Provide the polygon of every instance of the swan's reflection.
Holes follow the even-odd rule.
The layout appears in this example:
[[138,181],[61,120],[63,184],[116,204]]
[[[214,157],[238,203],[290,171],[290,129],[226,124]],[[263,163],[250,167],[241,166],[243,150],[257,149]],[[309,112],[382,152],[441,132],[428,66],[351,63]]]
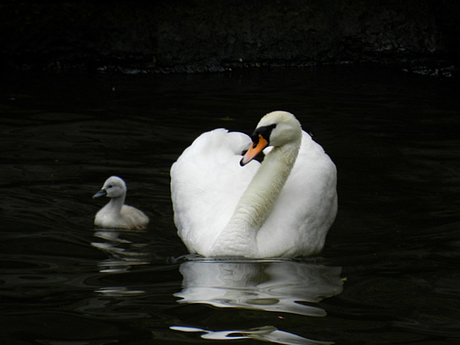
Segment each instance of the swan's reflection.
[[132,266],[139,265],[145,265],[150,263],[150,256],[147,243],[136,242],[132,239],[127,239],[141,231],[106,229],[95,232],[94,236],[104,240],[104,242],[92,242],[91,245],[109,254],[111,256],[107,259],[99,262],[100,272],[118,273],[128,271]]
[[[178,303],[200,303],[222,308],[242,308],[262,311],[291,313],[306,316],[325,316],[327,312],[314,304],[325,298],[340,294],[343,288],[343,281],[340,276],[342,268],[328,266],[305,262],[282,260],[250,260],[224,261],[205,259],[190,260],[181,264],[180,271],[183,276],[183,290],[174,295],[181,298]],[[185,332],[205,332],[201,337],[225,340],[235,339],[236,334],[244,338],[256,339],[285,344],[329,344],[329,342],[320,342],[300,337],[294,334],[279,330],[272,326],[264,326],[250,330],[233,330],[216,332],[193,327],[172,326],[172,329]]]
[[213,340],[228,340],[247,339],[251,339],[281,344],[294,345],[328,345],[335,344],[332,342],[312,340],[287,332],[279,330],[273,326],[266,326],[249,329],[244,329],[229,331],[211,331],[203,329],[188,327],[172,326],[171,329],[184,332],[198,332],[203,333],[202,338]]
[[294,261],[280,260],[272,261],[264,260],[232,261],[201,260],[184,262],[179,269],[183,276],[183,290],[175,295],[182,298],[179,303],[204,303],[219,307],[243,308],[292,313],[310,316],[326,316],[325,311],[319,307],[303,304],[318,302],[325,298],[341,293],[343,283],[340,276],[341,268]]

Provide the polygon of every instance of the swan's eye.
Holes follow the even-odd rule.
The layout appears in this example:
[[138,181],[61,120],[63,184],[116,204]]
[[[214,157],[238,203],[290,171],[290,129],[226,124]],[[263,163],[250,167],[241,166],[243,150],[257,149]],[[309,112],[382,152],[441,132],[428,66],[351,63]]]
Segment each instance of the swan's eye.
[[272,125],[265,126],[256,128],[252,136],[253,144],[254,142],[253,146],[256,147],[259,141],[259,135],[263,137],[268,143],[272,130],[277,126],[276,124],[272,124]]
[[107,187],[109,189],[113,187],[114,186],[110,185]]

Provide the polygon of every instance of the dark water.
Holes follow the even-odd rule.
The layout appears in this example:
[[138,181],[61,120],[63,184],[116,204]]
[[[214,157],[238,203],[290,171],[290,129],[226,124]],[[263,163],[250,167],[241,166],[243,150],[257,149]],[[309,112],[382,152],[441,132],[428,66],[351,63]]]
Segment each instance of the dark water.
[[[305,71],[250,71],[208,75],[98,75],[94,76],[25,74],[4,77],[0,87],[0,185],[1,197],[0,266],[0,343],[61,345],[217,343],[226,340],[232,343],[335,344],[460,344],[460,176],[460,98],[458,85],[450,81],[368,68],[342,67]],[[261,115],[273,110],[291,110],[334,160],[339,170],[339,214],[320,256],[303,260],[213,261],[188,256],[175,232],[169,195],[169,168],[185,147],[201,132],[219,127],[251,133]],[[129,188],[127,202],[145,211],[152,218],[148,231],[96,231],[91,222],[104,201],[90,198],[112,173],[125,178]]]

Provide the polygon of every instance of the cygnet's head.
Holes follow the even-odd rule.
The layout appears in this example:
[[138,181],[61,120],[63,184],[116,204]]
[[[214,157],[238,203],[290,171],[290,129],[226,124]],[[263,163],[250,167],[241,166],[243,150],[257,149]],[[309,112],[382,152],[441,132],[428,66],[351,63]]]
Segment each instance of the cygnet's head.
[[110,198],[114,198],[122,196],[126,194],[127,188],[125,182],[120,178],[116,176],[110,176],[105,182],[101,190],[92,197],[95,198],[103,196],[106,196]]
[[253,143],[248,151],[240,162],[241,165],[245,165],[250,161],[267,146],[281,146],[296,140],[300,140],[302,131],[300,123],[293,114],[283,111],[275,111],[265,115],[259,122],[255,130],[252,135],[252,139]]

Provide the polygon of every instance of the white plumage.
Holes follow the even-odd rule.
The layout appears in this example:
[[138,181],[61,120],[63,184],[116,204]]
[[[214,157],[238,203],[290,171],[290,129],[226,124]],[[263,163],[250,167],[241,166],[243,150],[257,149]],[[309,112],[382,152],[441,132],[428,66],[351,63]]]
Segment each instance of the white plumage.
[[120,178],[116,176],[112,176],[106,180],[101,190],[92,197],[95,198],[105,196],[111,198],[110,202],[103,207],[95,216],[94,224],[99,227],[104,228],[144,229],[146,228],[149,221],[149,218],[141,211],[131,206],[124,204],[126,196],[127,188],[125,182]]
[[[253,146],[249,136],[241,133],[218,129],[201,134],[183,153],[171,168],[171,188],[175,222],[180,236],[190,252],[208,256],[242,256],[253,258],[307,256],[318,253],[323,248],[327,232],[334,220],[337,212],[336,167],[324,150],[305,132],[301,130],[300,124],[292,114],[282,111],[277,111],[268,114],[261,119],[253,135]],[[262,164],[252,159],[263,148],[265,143],[272,147],[265,150],[266,155]],[[243,159],[244,166],[240,166],[243,151],[251,147]]]

